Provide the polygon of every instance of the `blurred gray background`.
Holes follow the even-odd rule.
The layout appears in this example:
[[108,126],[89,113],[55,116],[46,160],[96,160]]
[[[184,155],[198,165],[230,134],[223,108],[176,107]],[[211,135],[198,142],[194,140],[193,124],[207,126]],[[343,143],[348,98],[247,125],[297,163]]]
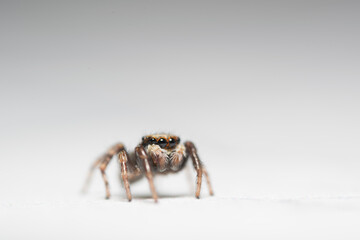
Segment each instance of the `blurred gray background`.
[[[0,5],[0,162],[0,198],[3,214],[0,221],[5,230],[0,235],[12,239],[27,236],[39,238],[74,236],[83,237],[125,237],[118,232],[120,217],[136,221],[144,218],[143,212],[148,212],[168,228],[157,231],[168,233],[177,232],[175,225],[186,222],[195,236],[224,236],[224,231],[233,237],[270,238],[344,236],[358,238],[360,234],[354,224],[360,220],[360,162],[360,112],[360,27],[360,4],[356,1],[45,1],[2,1]],[[95,175],[88,195],[80,197],[79,192],[90,163],[112,144],[121,140],[131,151],[141,139],[141,135],[155,132],[171,132],[196,143],[201,158],[211,174],[216,196],[209,199],[205,183],[201,201],[193,199],[193,189],[189,188],[186,173],[155,179],[163,204],[154,208],[151,202],[146,180],[132,187],[134,196],[140,198],[129,205],[118,180],[116,159],[108,168],[113,198],[109,201],[103,200],[104,192],[101,176]],[[199,223],[188,222],[193,209],[201,208],[200,227],[207,229],[205,233],[194,227]],[[103,218],[115,228],[102,229],[98,218]],[[136,234],[122,233],[129,237],[142,236],[146,231]],[[151,227],[151,223],[140,221],[139,225]],[[158,232],[149,230],[152,237],[159,237]],[[186,231],[175,236],[188,238]],[[171,225],[162,219],[173,219]],[[260,217],[249,224],[254,215]],[[282,206],[283,202],[296,204]],[[240,231],[239,226],[249,226]]]

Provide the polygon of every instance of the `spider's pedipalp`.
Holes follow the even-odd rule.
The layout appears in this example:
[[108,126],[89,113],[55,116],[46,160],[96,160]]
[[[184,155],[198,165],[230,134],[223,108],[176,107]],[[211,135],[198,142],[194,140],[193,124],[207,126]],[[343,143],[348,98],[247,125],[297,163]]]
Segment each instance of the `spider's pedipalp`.
[[164,172],[167,169],[168,161],[167,151],[163,149],[158,145],[152,144],[153,145],[148,145],[145,149],[148,154],[152,160],[154,164],[158,169],[160,172]]
[[186,150],[184,145],[180,144],[175,148],[175,150],[171,152],[169,156],[170,160],[170,167],[172,171],[178,171],[182,166],[185,161],[186,154]]

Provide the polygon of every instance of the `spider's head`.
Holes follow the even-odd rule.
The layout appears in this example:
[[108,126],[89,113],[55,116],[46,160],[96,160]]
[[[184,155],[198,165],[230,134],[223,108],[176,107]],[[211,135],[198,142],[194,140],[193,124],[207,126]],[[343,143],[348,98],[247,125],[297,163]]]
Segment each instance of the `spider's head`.
[[160,148],[165,149],[174,149],[180,142],[180,138],[177,136],[172,135],[168,134],[154,134],[150,135],[147,135],[143,137],[142,138],[142,145],[145,146],[154,144],[159,146]]

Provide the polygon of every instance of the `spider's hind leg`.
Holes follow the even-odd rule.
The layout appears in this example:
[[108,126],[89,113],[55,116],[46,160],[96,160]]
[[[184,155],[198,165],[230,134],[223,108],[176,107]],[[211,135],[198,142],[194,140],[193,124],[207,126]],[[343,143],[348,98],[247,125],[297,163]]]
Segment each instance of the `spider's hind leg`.
[[89,187],[93,174],[94,170],[98,167],[101,162],[101,158],[98,158],[91,166],[88,174],[82,189],[82,193],[86,193]]
[[109,163],[114,155],[117,154],[123,150],[124,150],[124,145],[120,143],[113,145],[105,154],[104,154],[95,161],[92,165],[89,172],[83,191],[86,191],[87,188],[94,171],[97,167],[99,168],[102,175],[103,180],[104,180],[106,192],[106,199],[110,198],[110,193],[108,180],[105,171]]

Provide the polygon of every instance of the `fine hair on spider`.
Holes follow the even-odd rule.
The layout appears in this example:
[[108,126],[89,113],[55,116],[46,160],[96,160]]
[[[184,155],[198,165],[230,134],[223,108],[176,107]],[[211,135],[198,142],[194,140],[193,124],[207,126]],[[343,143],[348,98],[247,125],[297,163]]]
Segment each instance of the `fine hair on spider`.
[[129,184],[145,176],[147,178],[154,201],[158,202],[158,196],[154,184],[153,177],[158,174],[177,173],[183,169],[189,158],[191,158],[193,166],[196,172],[196,186],[195,197],[199,199],[200,195],[203,174],[205,176],[210,195],[213,195],[213,192],[208,173],[204,165],[199,158],[195,146],[192,142],[188,141],[181,143],[180,137],[170,134],[150,134],[142,137],[141,141],[135,148],[133,152],[128,153],[122,143],[118,143],[109,148],[107,152],[100,156],[91,166],[86,183],[84,187],[84,192],[96,167],[100,170],[105,185],[106,199],[110,199],[110,193],[108,179],[105,171],[112,158],[116,155],[120,164],[121,172],[121,176],[128,200],[131,201],[132,197]]

